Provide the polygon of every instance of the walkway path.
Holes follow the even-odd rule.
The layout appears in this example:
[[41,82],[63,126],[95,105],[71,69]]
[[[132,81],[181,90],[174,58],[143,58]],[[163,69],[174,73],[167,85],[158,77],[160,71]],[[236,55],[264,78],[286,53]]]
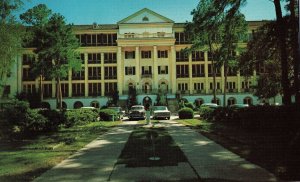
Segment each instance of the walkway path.
[[123,165],[116,165],[117,160],[131,132],[136,124],[136,122],[129,122],[125,121],[123,126],[119,126],[115,128],[108,133],[96,139],[74,155],[59,164],[39,177],[35,181],[39,182],[58,181],[136,181],[174,181],[174,180],[189,181],[276,181],[276,178],[266,170],[248,162],[198,133],[184,126],[173,121],[164,121],[159,124],[168,129],[169,133],[187,157],[188,162],[180,163],[176,166],[154,167],[150,167],[128,168]]

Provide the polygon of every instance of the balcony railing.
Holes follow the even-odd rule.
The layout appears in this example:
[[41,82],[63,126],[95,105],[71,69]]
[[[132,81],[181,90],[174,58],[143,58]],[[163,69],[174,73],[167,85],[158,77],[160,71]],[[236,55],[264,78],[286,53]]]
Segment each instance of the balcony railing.
[[203,89],[201,90],[193,90],[193,94],[205,94],[205,90]]
[[146,73],[142,74],[141,73],[141,78],[152,78],[152,74]]
[[155,38],[170,37],[168,38],[173,37],[173,33],[158,32],[156,33],[144,33],[140,34],[136,33],[123,34],[119,34],[118,37],[119,38],[126,38],[130,39],[139,38]]

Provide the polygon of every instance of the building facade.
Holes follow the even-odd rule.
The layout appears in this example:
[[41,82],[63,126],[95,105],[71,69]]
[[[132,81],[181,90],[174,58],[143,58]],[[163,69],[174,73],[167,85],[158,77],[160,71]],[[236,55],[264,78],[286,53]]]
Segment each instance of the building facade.
[[[100,107],[106,104],[109,99],[108,95],[117,90],[119,94],[120,104],[124,107],[128,98],[130,87],[137,89],[137,101],[141,104],[145,103],[145,99],[152,104],[155,103],[158,94],[171,101],[178,97],[184,98],[191,102],[198,104],[212,102],[213,80],[212,74],[211,57],[209,52],[205,50],[193,51],[189,56],[180,51],[185,48],[191,46],[184,32],[184,23],[176,23],[165,17],[145,8],[120,21],[116,24],[102,25],[95,24],[91,25],[74,25],[74,31],[81,45],[79,50],[82,62],[82,71],[75,73],[69,71],[68,78],[62,81],[63,106],[70,109],[85,106],[91,106]],[[39,87],[39,78],[33,78],[29,70],[30,64],[34,61],[33,48],[24,48],[22,55],[18,56],[16,63],[13,68],[6,91],[7,98],[12,97],[17,93],[23,92],[32,93],[37,91]],[[261,68],[258,67],[250,78],[246,78],[238,71],[231,70],[228,75],[228,86],[226,104],[240,103],[257,104],[261,102],[252,94],[251,85],[256,84],[256,78],[259,74]],[[43,80],[43,102],[52,108],[56,108],[55,92],[56,88],[54,80]],[[223,106],[224,78],[224,69],[222,68],[217,72],[216,85],[218,102]],[[252,31],[262,25],[262,21],[253,21],[249,23],[248,37],[239,43],[239,47],[246,47],[247,38],[251,38]],[[280,102],[278,98],[275,102]]]

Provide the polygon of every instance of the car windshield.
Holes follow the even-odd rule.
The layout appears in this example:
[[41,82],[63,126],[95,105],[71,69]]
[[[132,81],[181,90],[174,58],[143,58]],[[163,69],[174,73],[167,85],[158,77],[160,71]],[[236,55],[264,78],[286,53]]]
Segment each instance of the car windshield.
[[141,110],[145,109],[141,106],[134,106],[136,107],[132,107],[131,110],[135,111],[137,110]]
[[157,106],[153,107],[153,110],[167,110],[167,107],[165,106]]

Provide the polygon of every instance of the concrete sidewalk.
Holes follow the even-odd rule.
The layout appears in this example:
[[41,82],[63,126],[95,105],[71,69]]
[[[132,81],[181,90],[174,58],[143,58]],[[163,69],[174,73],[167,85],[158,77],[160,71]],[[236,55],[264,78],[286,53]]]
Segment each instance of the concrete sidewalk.
[[174,140],[181,148],[189,162],[182,162],[175,166],[151,167],[141,167],[131,168],[121,164],[116,164],[119,156],[130,134],[136,125],[136,122],[131,122],[125,121],[124,124],[113,129],[111,131],[95,140],[79,151],[74,155],[62,162],[36,179],[35,181],[41,182],[50,181],[141,181],[230,181],[276,181],[276,178],[266,170],[248,162],[198,133],[174,121],[162,121],[159,125],[166,128]]

